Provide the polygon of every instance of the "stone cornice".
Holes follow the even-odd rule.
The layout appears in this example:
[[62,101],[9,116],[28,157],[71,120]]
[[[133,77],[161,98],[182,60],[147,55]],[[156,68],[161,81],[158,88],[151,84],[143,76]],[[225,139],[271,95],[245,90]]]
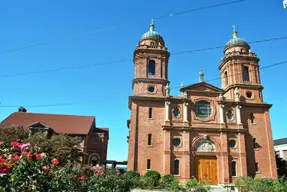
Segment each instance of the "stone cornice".
[[207,128],[198,127],[188,126],[175,126],[169,125],[171,126],[165,125],[162,126],[163,130],[172,130],[189,131],[206,132],[226,132],[239,133],[243,133],[247,132],[247,130],[242,128],[221,128],[223,127]]
[[232,60],[239,60],[254,61],[258,63],[261,60],[255,56],[250,56],[249,54],[247,55],[232,54],[230,55],[229,55],[223,59],[220,63],[219,68],[218,66],[219,71],[223,66],[224,65],[229,61]]
[[255,103],[243,102],[239,102],[231,100],[225,100],[223,101],[219,101],[220,103],[225,104],[225,103],[229,104],[233,106],[239,105],[245,107],[243,106],[251,107],[264,108],[268,108],[268,109],[272,107],[272,104],[264,103],[266,102],[259,103]]
[[132,80],[132,85],[135,83],[139,82],[152,83],[158,83],[165,84],[170,83],[169,81],[165,79],[151,78],[136,78]]
[[257,89],[261,91],[265,88],[261,85],[259,84],[233,84],[231,85],[230,85],[223,90],[226,92],[228,92],[230,89],[238,87],[241,88],[253,89]]

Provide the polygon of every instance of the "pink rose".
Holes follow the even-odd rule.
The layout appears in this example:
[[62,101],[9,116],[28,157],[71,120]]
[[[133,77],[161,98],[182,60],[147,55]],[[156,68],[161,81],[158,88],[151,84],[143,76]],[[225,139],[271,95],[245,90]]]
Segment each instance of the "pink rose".
[[51,160],[52,164],[57,165],[59,164],[59,161],[55,158],[54,158]]

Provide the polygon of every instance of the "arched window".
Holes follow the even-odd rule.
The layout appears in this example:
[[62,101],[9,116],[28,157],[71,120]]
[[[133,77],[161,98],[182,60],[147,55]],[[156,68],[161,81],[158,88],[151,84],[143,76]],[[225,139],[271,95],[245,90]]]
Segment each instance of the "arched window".
[[150,60],[148,64],[148,76],[153,75],[155,75],[155,61],[154,60]]
[[251,113],[250,116],[251,123],[254,123],[255,118],[253,113]]
[[173,175],[179,175],[179,160],[175,160],[174,163],[174,168]]
[[98,154],[91,154],[90,157],[90,163],[94,166],[98,165],[100,160],[100,158]]
[[226,85],[228,85],[228,76],[227,71],[225,71],[224,76]]
[[249,81],[249,71],[248,67],[244,66],[246,67],[243,67],[243,80],[245,81]]
[[231,168],[232,176],[236,176],[236,162],[232,161],[234,162],[231,162]]

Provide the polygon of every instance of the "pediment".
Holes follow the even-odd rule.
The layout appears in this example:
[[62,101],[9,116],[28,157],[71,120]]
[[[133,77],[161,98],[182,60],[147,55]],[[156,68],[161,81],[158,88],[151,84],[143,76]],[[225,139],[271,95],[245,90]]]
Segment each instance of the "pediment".
[[213,85],[209,84],[205,82],[201,82],[199,83],[194,84],[181,88],[180,91],[182,92],[186,91],[191,92],[199,92],[216,93],[220,93],[224,92],[223,90]]
[[48,125],[43,123],[44,122],[37,121],[35,122],[34,122],[28,125],[28,127],[32,127],[43,128],[49,128],[49,126]]

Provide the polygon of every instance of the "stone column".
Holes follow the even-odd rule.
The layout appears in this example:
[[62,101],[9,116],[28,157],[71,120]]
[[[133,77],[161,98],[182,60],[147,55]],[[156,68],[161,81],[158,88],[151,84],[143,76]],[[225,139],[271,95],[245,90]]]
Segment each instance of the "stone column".
[[241,109],[240,111],[241,107],[242,106],[238,105],[237,104],[236,109],[237,123],[239,125],[241,125],[242,124],[241,119]]
[[170,103],[171,102],[167,101],[165,103],[165,121],[170,121]]
[[188,104],[189,103],[185,102],[183,104],[183,120],[184,122],[188,122]]
[[220,106],[220,124],[224,124],[224,106],[222,103]]

